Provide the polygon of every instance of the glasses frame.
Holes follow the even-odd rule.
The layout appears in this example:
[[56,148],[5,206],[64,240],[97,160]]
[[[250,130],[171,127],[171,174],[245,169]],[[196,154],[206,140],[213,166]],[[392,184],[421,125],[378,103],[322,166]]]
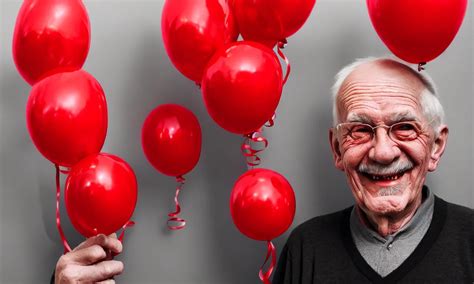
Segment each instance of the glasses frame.
[[[369,124],[360,122],[350,122],[340,123],[337,125],[335,127],[336,132],[339,133],[342,126],[348,125],[352,125],[356,126],[359,125],[366,126],[372,130],[370,134],[370,138],[365,141],[361,141],[358,143],[363,144],[369,142],[373,140],[376,134],[376,128],[383,128],[387,129],[387,136],[393,141],[397,143],[403,142],[412,141],[418,138],[423,131],[423,127],[418,121],[412,120],[410,121],[401,121],[394,123],[390,125],[381,125],[373,126]],[[394,135],[392,131],[393,127],[403,124],[408,124],[412,125],[417,135],[413,138],[403,139],[399,139]],[[352,134],[352,128],[348,131],[347,135],[356,142],[361,138],[355,138]]]

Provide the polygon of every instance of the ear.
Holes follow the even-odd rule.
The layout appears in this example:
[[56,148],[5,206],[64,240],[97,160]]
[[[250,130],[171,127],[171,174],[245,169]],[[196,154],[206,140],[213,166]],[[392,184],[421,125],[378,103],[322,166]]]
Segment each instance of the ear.
[[433,171],[436,170],[438,164],[441,157],[444,152],[447,143],[448,135],[449,131],[447,126],[445,125],[441,125],[438,137],[434,141],[428,168],[429,171]]
[[336,168],[337,168],[342,171],[344,171],[344,169],[342,161],[342,156],[339,147],[339,142],[334,128],[330,128],[329,131],[329,140],[331,147]]

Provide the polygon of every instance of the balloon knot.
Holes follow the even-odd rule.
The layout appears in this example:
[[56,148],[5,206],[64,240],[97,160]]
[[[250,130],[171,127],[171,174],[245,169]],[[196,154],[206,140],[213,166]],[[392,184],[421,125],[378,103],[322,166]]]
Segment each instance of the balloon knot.
[[185,182],[185,178],[181,175],[179,176],[177,176],[176,179],[177,183],[184,183]]
[[426,64],[426,62],[420,62],[418,65],[418,72],[422,72],[420,71],[425,70],[425,67],[424,67]]
[[286,37],[285,39],[279,40],[277,43],[278,48],[280,49],[284,49],[287,43],[288,43]]
[[275,112],[272,116],[264,126],[269,127],[273,127],[275,123],[274,121],[276,117],[276,113]]

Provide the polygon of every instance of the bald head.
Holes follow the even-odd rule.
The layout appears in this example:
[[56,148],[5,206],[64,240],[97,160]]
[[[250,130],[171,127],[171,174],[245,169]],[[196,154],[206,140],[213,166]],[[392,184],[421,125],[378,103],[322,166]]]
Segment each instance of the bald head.
[[404,64],[389,58],[366,58],[357,60],[353,63],[345,67],[337,74],[335,83],[333,87],[333,117],[334,125],[347,120],[346,104],[363,97],[360,103],[373,100],[377,100],[381,104],[390,104],[393,98],[401,96],[408,100],[412,100],[420,109],[422,113],[435,129],[444,122],[444,111],[436,95],[435,87],[433,82],[426,72],[420,73]]
[[409,67],[398,62],[386,59],[380,59],[363,63],[355,67],[353,71],[349,73],[343,82],[339,91],[340,93],[344,93],[345,89],[350,87],[354,82],[360,82],[368,84],[375,85],[379,82],[383,83],[398,82],[403,82],[408,87],[420,93],[425,89],[424,83],[416,73],[411,69]]

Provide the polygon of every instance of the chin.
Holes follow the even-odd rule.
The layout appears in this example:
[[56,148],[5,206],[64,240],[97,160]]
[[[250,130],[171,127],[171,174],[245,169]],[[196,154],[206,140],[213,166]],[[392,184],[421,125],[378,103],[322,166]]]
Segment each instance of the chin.
[[405,176],[397,180],[391,181],[372,181],[365,178],[364,183],[358,187],[360,190],[358,195],[359,206],[377,215],[396,215],[405,211],[412,200],[410,183]]
[[397,214],[403,212],[406,208],[408,203],[406,198],[403,196],[381,196],[379,197],[371,197],[364,201],[363,207],[364,207],[369,211],[376,214],[381,215],[388,215]]

